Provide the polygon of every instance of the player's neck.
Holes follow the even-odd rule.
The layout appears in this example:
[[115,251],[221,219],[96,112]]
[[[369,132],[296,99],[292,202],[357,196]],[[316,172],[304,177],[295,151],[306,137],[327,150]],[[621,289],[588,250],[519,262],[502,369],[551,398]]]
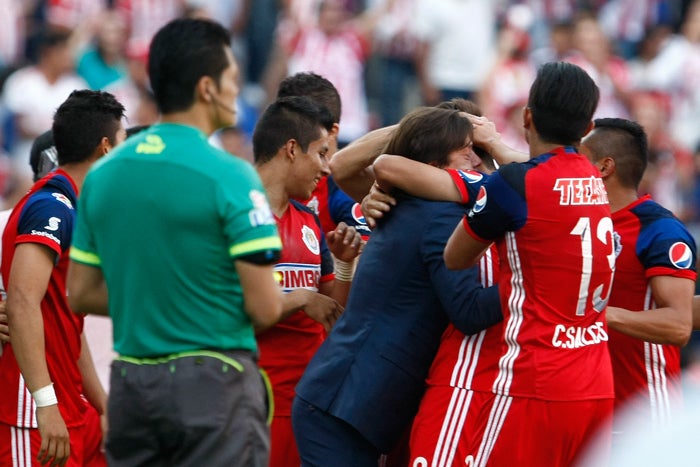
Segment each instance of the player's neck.
[[58,167],[65,172],[72,180],[79,192],[82,190],[83,183],[86,175],[89,169],[95,161],[89,162],[85,161],[80,163],[69,163]]
[[163,114],[161,118],[161,122],[166,123],[172,123],[190,126],[197,128],[208,136],[212,134],[216,129],[208,115],[205,107],[194,103],[193,106],[184,111],[176,112],[172,112],[167,114]]
[[619,186],[612,186],[606,183],[606,189],[611,212],[616,212],[628,206],[639,198],[638,194],[636,190]]
[[261,165],[256,165],[256,168],[265,188],[269,204],[272,211],[278,218],[282,216],[288,207],[290,199],[284,184],[284,180],[280,176],[280,172],[274,166],[274,161],[270,161]]
[[547,153],[551,152],[557,148],[564,146],[564,145],[556,143],[547,142],[543,141],[538,138],[532,138],[529,146],[530,148],[530,157],[534,158]]

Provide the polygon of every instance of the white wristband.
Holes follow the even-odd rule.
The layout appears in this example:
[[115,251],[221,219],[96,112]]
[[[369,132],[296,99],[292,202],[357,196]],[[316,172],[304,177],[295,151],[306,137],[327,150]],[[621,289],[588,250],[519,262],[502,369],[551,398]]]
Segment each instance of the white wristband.
[[56,395],[54,390],[53,383],[52,383],[33,392],[32,395],[33,398],[37,407],[44,407],[54,405],[58,403]]
[[349,282],[353,280],[355,269],[356,261],[347,262],[336,259],[335,264],[335,279],[340,281]]

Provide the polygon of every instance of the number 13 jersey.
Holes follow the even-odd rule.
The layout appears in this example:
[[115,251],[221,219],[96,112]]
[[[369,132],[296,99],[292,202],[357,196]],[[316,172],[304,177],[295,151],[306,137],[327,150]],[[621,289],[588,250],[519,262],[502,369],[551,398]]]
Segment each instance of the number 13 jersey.
[[507,349],[499,361],[499,371],[493,386],[493,393],[555,401],[589,400],[613,397],[613,383],[604,310],[610,293],[615,257],[614,235],[607,195],[599,173],[586,158],[570,147],[561,147],[523,163],[505,165],[482,186],[473,207],[465,219],[464,227],[471,236],[482,241],[496,241],[499,250],[500,272],[499,284],[504,320],[502,338]]

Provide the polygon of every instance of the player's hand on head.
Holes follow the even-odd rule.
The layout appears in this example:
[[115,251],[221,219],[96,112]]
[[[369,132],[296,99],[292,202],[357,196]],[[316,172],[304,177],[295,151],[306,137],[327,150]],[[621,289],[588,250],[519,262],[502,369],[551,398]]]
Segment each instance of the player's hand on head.
[[354,227],[348,225],[341,221],[337,227],[326,235],[326,239],[330,250],[334,257],[341,261],[350,262],[354,260],[360,253],[362,245],[362,240],[361,236]]
[[370,228],[375,228],[377,223],[378,219],[382,218],[384,214],[390,211],[392,207],[396,205],[396,199],[392,196],[386,193],[375,183],[368,194],[362,201],[361,205],[361,209],[367,223]]
[[37,458],[42,465],[48,464],[51,466],[64,466],[70,456],[70,449],[69,434],[64,421],[61,416],[57,404],[44,407],[40,407],[36,409],[36,414],[39,431],[41,435],[41,444]]
[[315,321],[321,323],[326,331],[330,331],[332,327],[345,309],[334,299],[320,293],[314,293],[308,302],[304,309],[304,312]]
[[473,132],[472,139],[475,146],[486,148],[495,141],[500,140],[501,136],[498,132],[494,123],[485,117],[481,117],[470,114],[467,114],[469,119],[473,126]]

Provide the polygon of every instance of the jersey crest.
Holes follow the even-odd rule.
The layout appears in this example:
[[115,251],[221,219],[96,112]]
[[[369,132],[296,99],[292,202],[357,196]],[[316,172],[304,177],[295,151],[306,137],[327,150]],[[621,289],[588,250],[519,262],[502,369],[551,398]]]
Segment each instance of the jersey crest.
[[320,247],[318,239],[315,233],[311,228],[306,225],[304,225],[301,230],[302,238],[303,242],[307,247],[313,254],[318,255],[320,251]]

